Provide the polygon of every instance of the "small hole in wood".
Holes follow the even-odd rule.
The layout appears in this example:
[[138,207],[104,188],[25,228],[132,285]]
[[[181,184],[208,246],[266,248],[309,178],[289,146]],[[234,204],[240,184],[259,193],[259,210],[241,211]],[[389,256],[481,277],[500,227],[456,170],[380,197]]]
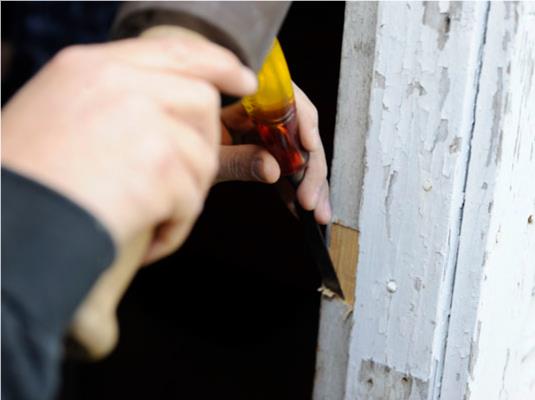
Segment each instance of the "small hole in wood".
[[535,219],[533,215],[529,215],[528,218],[528,224],[533,224]]
[[374,383],[372,378],[368,378],[366,382],[368,387],[368,388],[372,388]]
[[401,381],[403,384],[407,384],[409,383],[409,379],[406,377],[402,377]]
[[445,19],[445,24],[444,31],[445,33],[449,33],[450,29],[451,21],[451,19],[449,15],[447,15]]

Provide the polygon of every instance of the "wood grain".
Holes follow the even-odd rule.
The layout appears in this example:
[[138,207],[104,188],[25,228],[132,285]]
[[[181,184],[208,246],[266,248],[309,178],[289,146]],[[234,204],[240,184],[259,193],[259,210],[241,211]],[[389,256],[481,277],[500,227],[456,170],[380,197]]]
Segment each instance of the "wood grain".
[[332,260],[344,294],[345,302],[352,306],[354,304],[355,296],[356,272],[358,261],[358,239],[359,235],[357,230],[344,226],[340,224],[334,223],[331,228],[330,237],[330,244],[329,248]]

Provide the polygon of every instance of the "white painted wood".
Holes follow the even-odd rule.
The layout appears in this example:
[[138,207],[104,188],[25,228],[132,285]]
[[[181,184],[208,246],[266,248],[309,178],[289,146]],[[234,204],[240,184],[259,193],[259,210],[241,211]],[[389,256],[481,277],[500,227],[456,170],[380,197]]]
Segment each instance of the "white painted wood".
[[[360,247],[355,306],[351,322],[342,319],[343,307],[339,302],[323,302],[315,399],[356,399],[529,400],[535,397],[535,3],[379,3],[370,23],[357,14],[365,12],[352,2],[347,7],[333,173],[334,215],[338,222],[360,230]],[[356,44],[357,53],[349,53],[349,44],[368,34],[375,25],[375,45],[366,53]],[[361,97],[366,91],[366,72],[372,79],[369,103]],[[359,23],[368,25],[360,30],[354,26]]]
[[[377,4],[369,2],[347,2],[345,12],[344,37],[342,46],[340,78],[335,138],[335,148],[332,166],[331,181],[334,220],[343,225],[356,229],[360,204],[360,195],[364,170],[364,147],[365,137],[368,127],[367,123],[374,56]],[[313,398],[317,400],[340,400],[344,398],[349,347],[349,336],[352,322],[351,308],[340,300],[323,298],[321,305],[321,316]]]
[[[443,380],[442,399],[499,399],[535,400],[535,76],[535,3],[492,3],[490,9],[474,129],[458,258]],[[533,222],[528,222],[531,214]]]
[[355,307],[345,399],[430,399],[438,396],[444,347],[455,265],[469,145],[471,137],[481,51],[486,23],[488,4],[476,3],[379,3],[378,12],[373,83],[369,112],[370,123],[366,142],[365,171],[359,220],[361,236]]

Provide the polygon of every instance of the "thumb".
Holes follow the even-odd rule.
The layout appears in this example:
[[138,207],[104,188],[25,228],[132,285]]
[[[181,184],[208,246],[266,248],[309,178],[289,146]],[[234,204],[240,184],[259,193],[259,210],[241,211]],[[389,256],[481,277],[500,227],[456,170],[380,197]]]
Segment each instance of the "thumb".
[[217,174],[216,183],[227,181],[254,181],[268,183],[274,183],[280,178],[280,169],[276,160],[269,152],[260,146],[247,144],[249,145],[224,145],[220,146],[220,159],[218,175]]

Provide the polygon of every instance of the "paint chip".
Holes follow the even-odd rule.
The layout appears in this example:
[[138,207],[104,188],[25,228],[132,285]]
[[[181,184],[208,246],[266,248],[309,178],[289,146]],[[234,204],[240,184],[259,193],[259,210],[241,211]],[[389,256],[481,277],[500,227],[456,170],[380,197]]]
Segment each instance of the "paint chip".
[[336,294],[332,291],[326,287],[322,285],[318,290],[322,295],[330,299],[336,297]]
[[420,291],[422,287],[422,282],[421,278],[417,277],[414,281],[414,287],[416,291]]
[[456,153],[460,150],[462,141],[462,138],[458,137],[455,137],[449,147],[449,153],[452,154]]

